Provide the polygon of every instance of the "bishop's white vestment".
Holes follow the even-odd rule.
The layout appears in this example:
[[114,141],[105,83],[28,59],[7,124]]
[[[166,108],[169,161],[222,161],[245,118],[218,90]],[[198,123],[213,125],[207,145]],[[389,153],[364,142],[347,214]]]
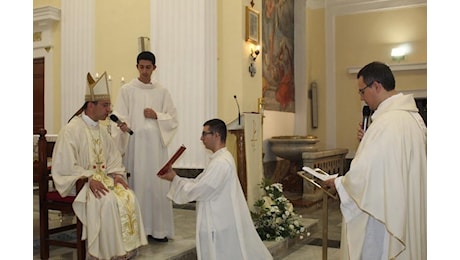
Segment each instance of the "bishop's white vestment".
[[77,195],[72,206],[76,215],[83,224],[83,232],[82,239],[87,239],[87,251],[90,255],[99,259],[108,259],[125,255],[129,252],[147,243],[146,236],[144,232],[142,217],[139,205],[134,194],[131,190],[127,190],[120,184],[114,186],[113,179],[106,174],[112,173],[121,174],[126,178],[126,171],[122,163],[121,156],[119,152],[107,130],[83,114],[75,117],[60,131],[53,151],[52,162],[52,176],[57,190],[62,197],[76,194],[75,185],[77,180],[85,176],[102,182],[110,191],[98,199],[94,195],[87,182]]
[[369,259],[376,260],[381,259],[422,260],[427,258],[426,207],[427,169],[427,144],[426,127],[423,120],[419,114],[412,95],[397,94],[382,102],[372,116],[372,122],[363,137],[348,172],[342,177],[336,179],[335,184],[341,200],[341,209],[343,216],[341,247],[342,260]]
[[[155,175],[168,159],[168,151],[167,147],[175,134],[178,126],[175,107],[168,90],[162,86],[156,81],[146,84],[134,78],[132,81],[122,87],[116,102],[114,113],[133,130],[134,134],[123,133],[118,127],[112,127],[113,136],[123,156],[123,163],[131,174],[130,183],[141,205],[146,234],[156,238],[173,237],[174,232],[172,201],[166,197],[170,185],[169,181],[160,179]],[[152,108],[157,114],[158,119],[144,118],[144,108]]]
[[224,147],[212,154],[210,162],[204,171],[194,179],[175,176],[172,182],[168,197],[180,204],[196,201],[197,222],[196,227],[196,243],[198,259],[221,260],[232,260],[239,259],[252,260],[273,259],[271,255],[259,236],[254,225],[240,184],[238,179],[234,160],[230,152]]

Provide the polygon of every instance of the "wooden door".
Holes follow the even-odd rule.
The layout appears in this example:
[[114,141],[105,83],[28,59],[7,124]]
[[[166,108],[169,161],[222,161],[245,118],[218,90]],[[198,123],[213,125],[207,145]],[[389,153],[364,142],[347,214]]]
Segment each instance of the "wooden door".
[[44,58],[35,58],[33,61],[33,133],[38,135],[38,130],[45,127],[44,125],[45,119],[44,100],[45,96],[44,79]]

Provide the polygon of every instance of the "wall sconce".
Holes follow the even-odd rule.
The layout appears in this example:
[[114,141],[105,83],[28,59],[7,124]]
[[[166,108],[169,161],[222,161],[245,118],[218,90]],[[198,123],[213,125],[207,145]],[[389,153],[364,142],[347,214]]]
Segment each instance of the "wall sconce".
[[256,72],[255,62],[257,58],[260,53],[259,49],[256,49],[255,51],[252,49],[251,48],[250,61],[249,72],[251,76],[251,77],[255,77],[254,76]]
[[255,52],[252,48],[251,50],[251,54],[250,55],[252,59],[253,62],[257,61],[256,60],[256,59],[260,53],[259,49],[256,49]]
[[408,51],[406,47],[396,47],[398,48],[393,48],[391,51],[391,56],[393,61],[395,61],[399,62],[405,59],[405,55],[409,52]]

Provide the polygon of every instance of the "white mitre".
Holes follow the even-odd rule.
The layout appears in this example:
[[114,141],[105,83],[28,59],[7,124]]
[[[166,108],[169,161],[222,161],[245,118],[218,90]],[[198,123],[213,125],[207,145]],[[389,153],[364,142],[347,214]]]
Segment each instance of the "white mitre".
[[96,80],[94,80],[94,79],[89,72],[87,75],[87,84],[85,97],[85,101],[93,101],[106,100],[110,100],[110,96],[109,89],[106,72],[105,72]]

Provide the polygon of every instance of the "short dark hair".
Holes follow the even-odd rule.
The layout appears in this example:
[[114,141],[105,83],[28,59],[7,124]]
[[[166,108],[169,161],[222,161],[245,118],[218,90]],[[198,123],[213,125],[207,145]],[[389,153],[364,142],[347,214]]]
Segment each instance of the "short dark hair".
[[226,142],[227,130],[226,124],[221,120],[219,119],[212,119],[207,121],[202,125],[205,126],[209,126],[209,130],[213,132],[214,133],[219,133],[220,137],[220,140],[224,143]]
[[376,81],[383,85],[384,89],[388,91],[395,89],[395,79],[390,67],[381,62],[375,61],[366,65],[358,72],[357,76],[358,80],[362,75],[364,84],[369,85]]
[[147,60],[151,61],[154,66],[156,62],[156,60],[155,56],[152,52],[148,51],[144,51],[140,53],[139,53],[137,57],[137,64],[139,64],[139,61],[142,60]]

